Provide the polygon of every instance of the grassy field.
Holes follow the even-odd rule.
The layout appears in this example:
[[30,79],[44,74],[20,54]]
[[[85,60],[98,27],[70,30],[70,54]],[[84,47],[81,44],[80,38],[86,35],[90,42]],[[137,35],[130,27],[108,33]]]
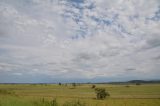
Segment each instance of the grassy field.
[[109,106],[160,106],[160,84],[151,84],[133,85],[125,86],[127,85],[122,85],[102,84],[96,84],[97,89],[98,88],[104,88],[110,93],[110,97],[109,97],[104,100],[98,100],[96,99],[96,95],[94,89],[90,88],[93,86],[90,84],[82,84],[78,86],[75,87],[75,88],[70,85],[64,86],[66,85],[48,84],[31,85],[29,84],[0,84],[0,106],[58,106]]

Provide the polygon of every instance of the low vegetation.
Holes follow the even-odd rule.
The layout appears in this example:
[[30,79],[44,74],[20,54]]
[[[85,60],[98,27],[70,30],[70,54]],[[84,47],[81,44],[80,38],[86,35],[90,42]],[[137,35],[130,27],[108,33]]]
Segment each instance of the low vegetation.
[[[141,86],[138,86],[134,84],[128,84],[126,88],[126,85],[102,84],[94,84],[96,88],[92,89],[93,85],[89,84],[79,84],[81,85],[76,84],[76,88],[74,89],[69,89],[74,87],[73,86],[72,84],[67,84],[67,86],[66,87],[63,83],[60,87],[59,84],[13,84],[0,84],[0,106],[160,106],[160,84],[141,84]],[[110,96],[108,95],[111,94]]]
[[0,94],[3,95],[14,95],[15,93],[13,91],[4,89],[0,89]]
[[81,103],[78,99],[78,101],[73,101],[64,103],[63,106],[86,106],[86,104],[82,102]]

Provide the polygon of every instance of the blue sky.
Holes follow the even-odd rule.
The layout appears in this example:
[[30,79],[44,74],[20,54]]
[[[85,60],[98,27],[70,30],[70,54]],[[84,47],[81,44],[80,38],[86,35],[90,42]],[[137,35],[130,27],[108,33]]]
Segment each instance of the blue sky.
[[158,79],[160,76],[160,6],[160,0],[151,0],[146,2],[146,0],[0,0],[0,83],[15,82],[19,83],[54,82],[76,82],[121,81],[136,79]]

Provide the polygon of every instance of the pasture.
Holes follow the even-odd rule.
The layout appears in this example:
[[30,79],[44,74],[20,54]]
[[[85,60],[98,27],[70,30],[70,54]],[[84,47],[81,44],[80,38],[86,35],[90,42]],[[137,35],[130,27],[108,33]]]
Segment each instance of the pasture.
[[160,106],[160,84],[154,84],[130,85],[125,86],[127,85],[101,84],[95,84],[97,89],[98,88],[104,88],[109,92],[110,96],[103,100],[97,100],[95,91],[92,87],[92,84],[81,84],[74,87],[70,84],[65,85],[51,84],[0,84],[0,106]]

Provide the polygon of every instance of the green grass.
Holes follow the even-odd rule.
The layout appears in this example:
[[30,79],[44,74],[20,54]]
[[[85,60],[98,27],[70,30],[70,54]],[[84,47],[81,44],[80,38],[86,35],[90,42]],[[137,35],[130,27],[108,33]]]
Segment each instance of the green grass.
[[129,85],[129,88],[124,85],[120,85],[102,84],[97,84],[96,87],[104,88],[109,92],[111,96],[110,97],[105,99],[106,100],[96,100],[96,95],[94,89],[91,89],[92,85],[86,84],[81,85],[74,88],[71,85],[65,86],[64,85],[60,86],[55,84],[45,85],[38,85],[20,84],[10,85],[12,84],[5,85],[7,84],[0,84],[0,106],[52,106],[53,104],[53,100],[57,99],[56,100],[58,106],[160,106],[160,84],[145,84],[137,86],[138,85]]

